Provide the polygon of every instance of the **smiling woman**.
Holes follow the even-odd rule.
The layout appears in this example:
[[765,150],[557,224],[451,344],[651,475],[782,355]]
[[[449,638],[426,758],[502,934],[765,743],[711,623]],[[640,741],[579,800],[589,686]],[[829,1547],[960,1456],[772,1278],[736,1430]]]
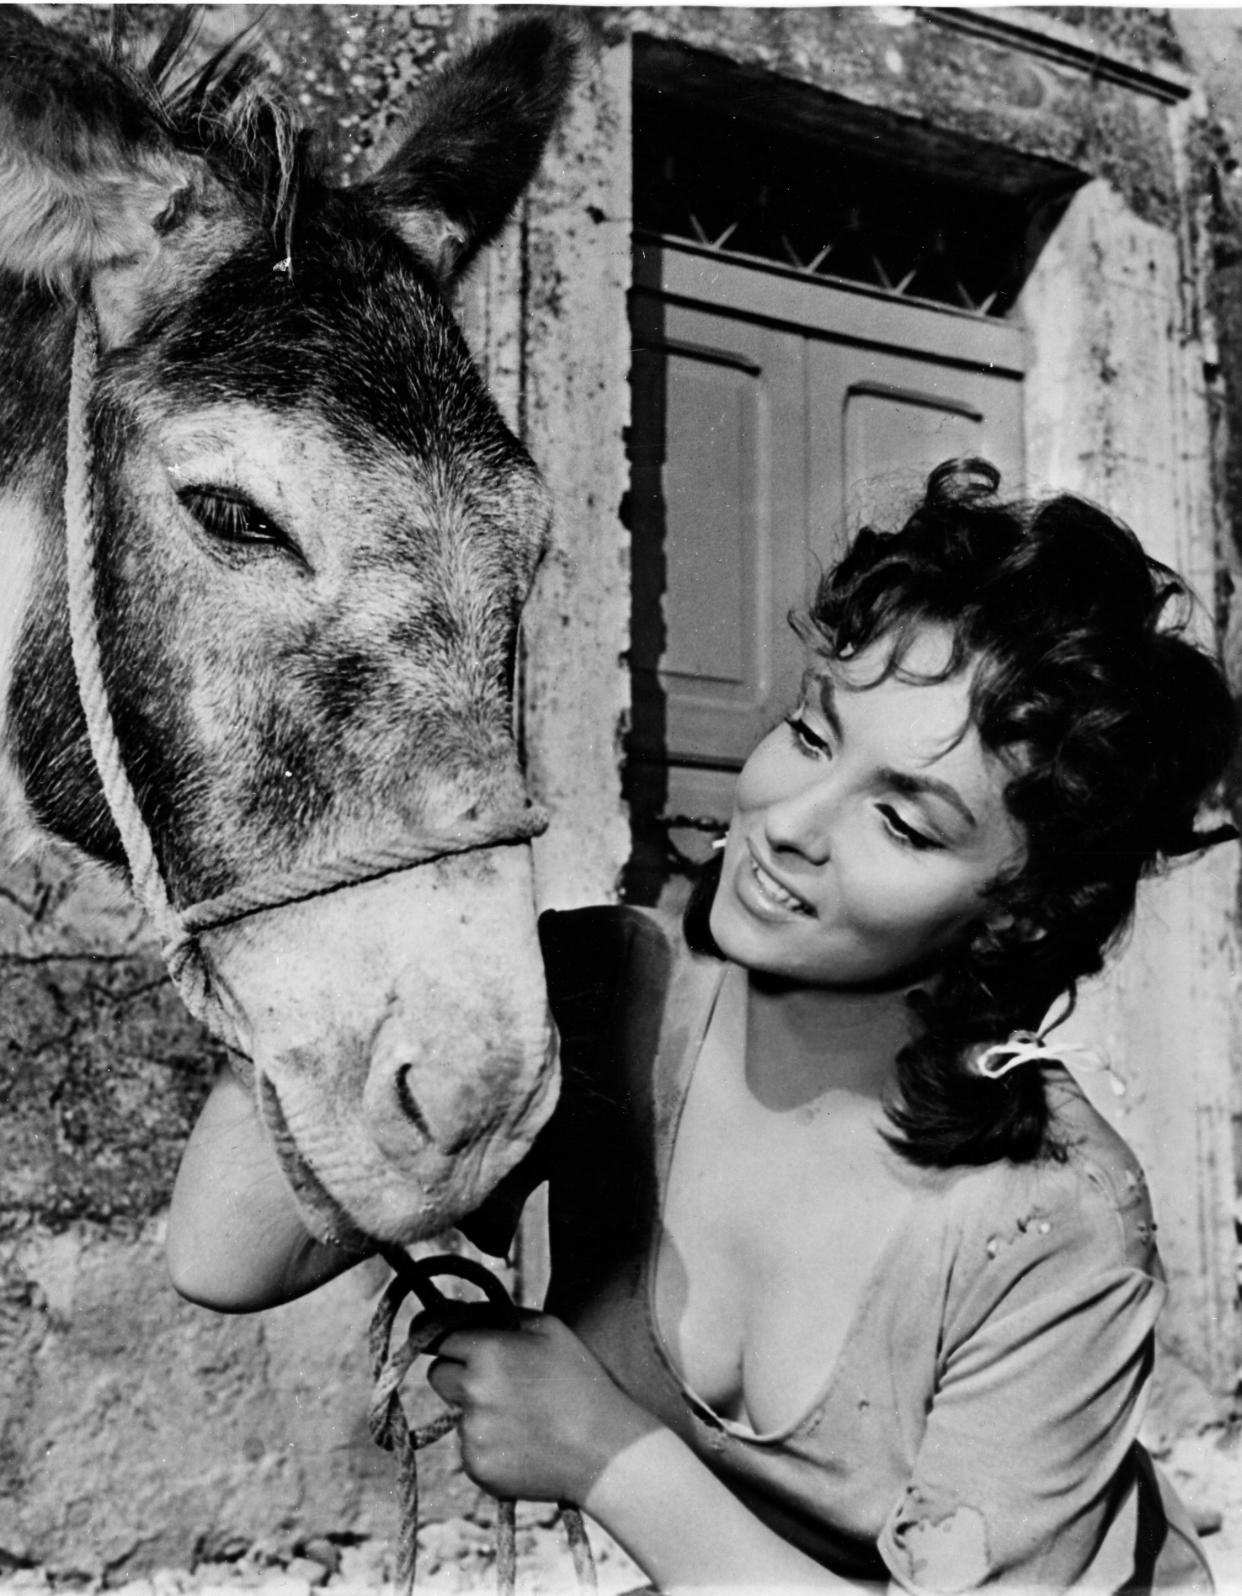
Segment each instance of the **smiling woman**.
[[[1099,967],[1147,872],[1216,838],[1196,830],[1196,812],[1233,746],[1234,712],[1217,665],[1183,636],[1187,591],[1124,527],[1080,499],[1004,504],[992,468],[968,461],[942,467],[901,531],[861,533],[799,626],[813,656],[798,703],[745,764],[724,849],[703,874],[682,927],[640,910],[606,908],[545,915],[540,926],[564,1074],[563,1097],[528,1158],[465,1227],[480,1246],[504,1251],[526,1192],[549,1180],[553,1270],[547,1310],[506,1331],[462,1330],[445,1338],[428,1378],[457,1409],[466,1470],[497,1494],[569,1499],[599,1518],[662,1590],[898,1587],[912,1592],[1206,1589],[1210,1583],[1191,1525],[1138,1441],[1163,1281],[1142,1173],[1048,1045],[1029,1040],[1053,1001]],[[246,1264],[251,1301],[279,1301],[349,1262],[306,1243],[241,1116],[222,1139],[196,1141],[184,1190],[205,1213],[242,1204],[259,1236]]]
[[890,984],[915,981],[978,915],[984,891],[1023,854],[1021,833],[1003,803],[1009,768],[984,748],[971,720],[971,672],[945,675],[953,648],[951,633],[931,626],[914,638],[903,676],[884,674],[888,647],[882,640],[847,660],[829,663],[808,678],[798,709],[757,748],[742,773],[711,921],[717,942],[748,967],[819,985]]
[[[862,531],[798,625],[812,659],[791,715],[757,746],[739,777],[726,845],[702,874],[681,931],[635,910],[557,916],[543,927],[566,1076],[565,1097],[525,1176],[550,1175],[553,1269],[549,1306],[577,1340],[552,1358],[553,1320],[536,1320],[541,1346],[479,1337],[446,1342],[432,1383],[463,1407],[463,1450],[477,1477],[519,1490],[543,1483],[545,1415],[522,1377],[544,1360],[574,1379],[576,1346],[598,1359],[593,1381],[572,1386],[582,1422],[559,1419],[557,1489],[596,1513],[662,1589],[892,1586],[913,1591],[1206,1588],[1210,1582],[1189,1521],[1137,1441],[1163,1284],[1143,1175],[1127,1148],[1092,1110],[1051,1046],[1019,1041],[1080,978],[1095,972],[1127,921],[1141,876],[1216,839],[1194,821],[1234,742],[1235,714],[1217,664],[1183,635],[1191,605],[1185,587],[1109,515],[1074,497],[1006,504],[991,466],[974,460],[944,465],[900,532]],[[493,1205],[475,1233],[495,1246],[505,1234]]]

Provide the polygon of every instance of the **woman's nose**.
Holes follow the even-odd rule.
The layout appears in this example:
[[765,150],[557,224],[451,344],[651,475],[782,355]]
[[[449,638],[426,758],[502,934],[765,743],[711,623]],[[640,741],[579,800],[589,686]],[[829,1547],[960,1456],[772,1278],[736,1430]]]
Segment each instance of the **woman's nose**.
[[777,853],[785,851],[800,854],[812,863],[822,863],[831,857],[833,832],[839,809],[838,784],[831,774],[825,773],[805,786],[770,803],[764,816],[764,832],[770,846]]

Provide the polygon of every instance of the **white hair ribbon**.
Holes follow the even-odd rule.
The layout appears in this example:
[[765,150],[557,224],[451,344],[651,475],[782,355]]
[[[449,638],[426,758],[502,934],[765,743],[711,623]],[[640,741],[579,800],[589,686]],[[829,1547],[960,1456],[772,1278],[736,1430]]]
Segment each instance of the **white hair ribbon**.
[[996,1080],[1022,1065],[1029,1063],[1059,1063],[1067,1067],[1075,1064],[1078,1068],[1102,1070],[1107,1076],[1113,1094],[1119,1097],[1125,1094],[1127,1088],[1107,1059],[1095,1050],[1083,1044],[1071,1042],[1049,1043],[1039,1034],[1029,1031],[1014,1031],[1006,1041],[990,1045],[975,1054],[971,1067],[975,1073],[989,1080]]

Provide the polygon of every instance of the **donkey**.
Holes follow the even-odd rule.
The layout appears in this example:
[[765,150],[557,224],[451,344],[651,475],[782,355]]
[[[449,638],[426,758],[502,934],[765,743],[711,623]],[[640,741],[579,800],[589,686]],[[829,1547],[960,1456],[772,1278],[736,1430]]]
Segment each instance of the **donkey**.
[[[377,169],[348,188],[331,184],[323,157],[246,52],[228,48],[193,72],[184,14],[140,68],[120,41],[95,48],[5,6],[0,15],[0,782],[7,829],[20,838],[55,837],[124,872],[175,931],[174,977],[251,1073],[259,1113],[311,1230],[346,1243],[407,1241],[436,1232],[476,1205],[525,1151],[556,1100],[556,1073],[535,931],[530,839],[541,823],[529,804],[511,726],[517,625],[549,528],[549,499],[532,462],[487,395],[447,303],[460,274],[500,230],[535,172],[570,90],[573,42],[542,18],[514,22],[429,81],[418,114]],[[86,596],[75,600],[65,504],[86,500]]]

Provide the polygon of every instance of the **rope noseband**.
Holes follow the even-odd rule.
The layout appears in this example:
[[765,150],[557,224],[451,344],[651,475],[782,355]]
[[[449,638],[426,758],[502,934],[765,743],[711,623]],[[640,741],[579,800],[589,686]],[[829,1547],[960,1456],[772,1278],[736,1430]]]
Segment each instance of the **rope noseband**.
[[225,893],[182,908],[173,906],[152,840],[124,764],[107,698],[95,597],[98,535],[93,502],[94,460],[89,411],[98,357],[98,332],[92,308],[84,301],[76,317],[68,408],[67,467],[64,497],[69,621],[74,667],[92,753],[109,811],[120,836],[134,892],[158,932],[169,974],[190,1011],[236,1048],[234,1026],[214,990],[198,939],[201,933],[269,909],[291,905],[328,892],[461,853],[527,841],[546,829],[547,817],[538,807],[478,824],[463,824],[451,834],[421,833],[373,849],[255,878]]

